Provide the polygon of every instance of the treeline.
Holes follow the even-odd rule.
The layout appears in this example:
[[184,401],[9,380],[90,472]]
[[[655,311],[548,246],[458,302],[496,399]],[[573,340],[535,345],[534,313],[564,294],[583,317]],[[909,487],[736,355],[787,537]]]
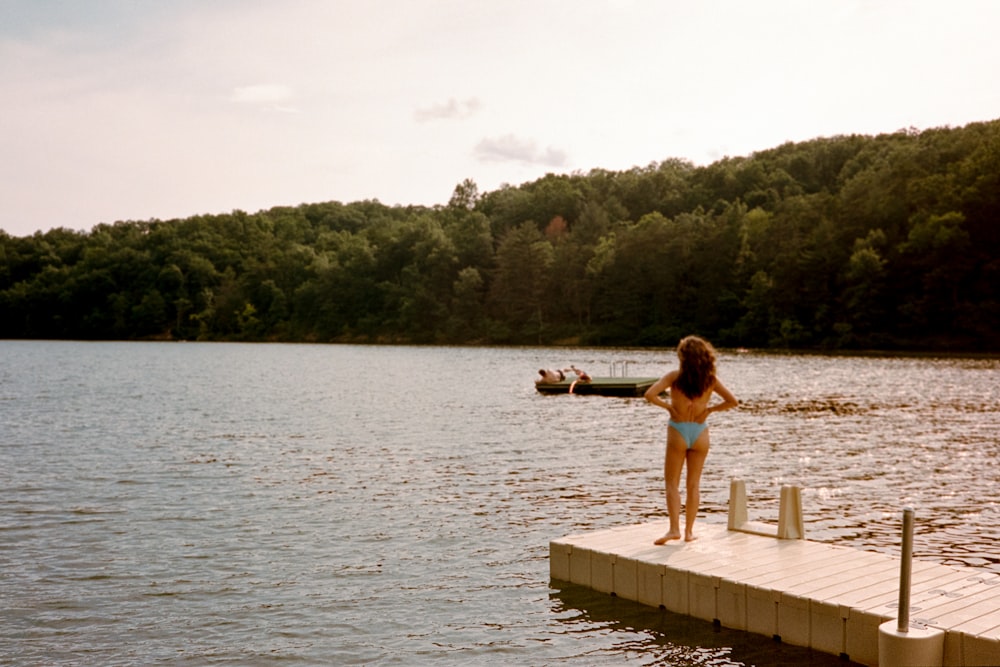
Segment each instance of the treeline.
[[696,331],[722,346],[1000,350],[1000,120],[965,126],[871,136],[839,136],[796,143],[702,167],[674,159],[631,170],[549,175],[536,181],[482,193],[470,179],[458,185],[447,205],[432,207],[330,202],[164,221],[132,221],[98,225],[86,233],[61,228],[23,238],[0,232],[0,338],[221,340],[671,346],[683,335]]

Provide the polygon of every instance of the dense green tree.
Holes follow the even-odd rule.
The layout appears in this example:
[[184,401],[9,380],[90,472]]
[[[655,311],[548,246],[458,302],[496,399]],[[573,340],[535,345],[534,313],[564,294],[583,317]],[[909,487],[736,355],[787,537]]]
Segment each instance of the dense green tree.
[[485,281],[477,268],[469,266],[460,270],[453,285],[451,307],[445,331],[445,339],[450,342],[481,342],[489,328],[486,322],[485,295],[484,293]]
[[0,231],[0,336],[34,338],[354,341],[375,342],[532,343],[579,342],[630,345],[673,345],[680,336],[695,331],[732,346],[859,347],[1000,350],[1000,120],[954,128],[821,138],[698,166],[676,158],[622,171],[595,169],[482,192],[471,178],[459,183],[444,207],[386,206],[375,200],[344,203],[333,201],[171,220],[126,221],[97,225],[89,233],[60,228],[19,238]]
[[498,248],[496,275],[492,285],[491,298],[497,318],[509,328],[514,339],[543,341],[546,333],[548,306],[545,298],[552,275],[551,271],[554,252],[551,244],[538,229],[534,222],[529,220],[513,228],[505,235]]

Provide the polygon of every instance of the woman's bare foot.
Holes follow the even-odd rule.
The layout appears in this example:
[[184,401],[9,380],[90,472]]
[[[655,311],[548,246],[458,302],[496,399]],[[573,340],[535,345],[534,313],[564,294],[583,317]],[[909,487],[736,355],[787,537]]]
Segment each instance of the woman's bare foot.
[[692,533],[686,533],[685,538],[684,538],[686,542],[691,542],[697,539],[697,536]]
[[654,545],[663,545],[668,541],[673,540],[680,539],[681,536],[679,532],[669,532],[654,541]]

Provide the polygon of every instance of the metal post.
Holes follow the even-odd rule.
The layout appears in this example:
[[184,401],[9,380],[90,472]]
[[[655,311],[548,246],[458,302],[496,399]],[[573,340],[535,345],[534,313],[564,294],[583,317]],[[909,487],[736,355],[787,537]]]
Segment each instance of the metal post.
[[903,531],[901,553],[899,603],[897,631],[901,633],[907,633],[909,629],[911,574],[913,544],[914,510],[908,507],[903,510]]

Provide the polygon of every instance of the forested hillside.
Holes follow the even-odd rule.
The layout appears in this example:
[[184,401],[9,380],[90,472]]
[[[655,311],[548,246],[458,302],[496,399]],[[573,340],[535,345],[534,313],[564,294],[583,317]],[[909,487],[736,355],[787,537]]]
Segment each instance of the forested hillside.
[[0,232],[0,338],[159,339],[515,344],[674,345],[683,334],[701,333],[720,346],[1000,350],[1000,120],[963,127],[867,136],[839,136],[792,144],[699,168],[678,159],[619,172],[600,169],[481,192],[470,179],[457,186],[447,206],[427,207],[331,202],[174,220],[129,221],[98,225],[88,233],[59,229],[22,238]]

